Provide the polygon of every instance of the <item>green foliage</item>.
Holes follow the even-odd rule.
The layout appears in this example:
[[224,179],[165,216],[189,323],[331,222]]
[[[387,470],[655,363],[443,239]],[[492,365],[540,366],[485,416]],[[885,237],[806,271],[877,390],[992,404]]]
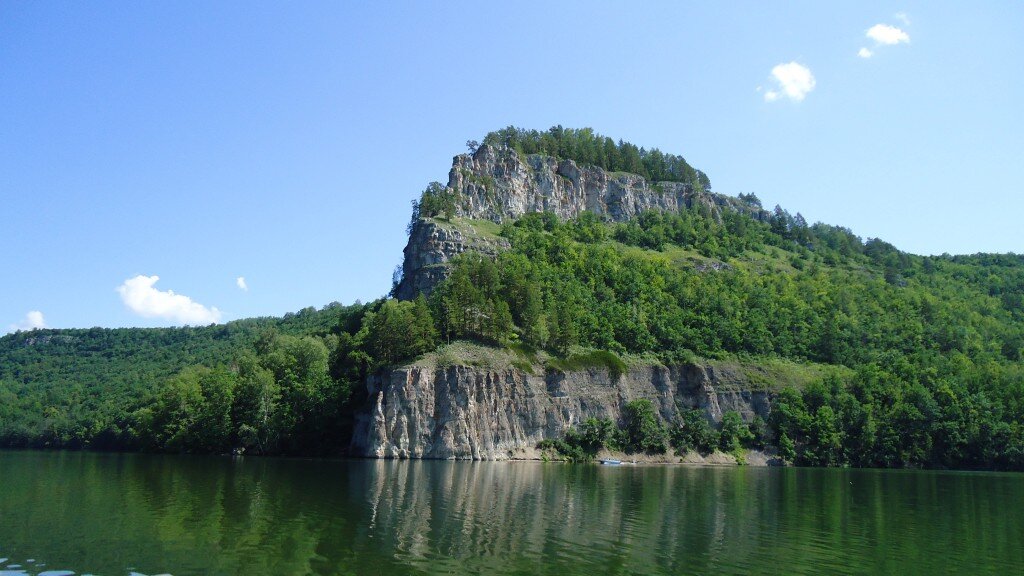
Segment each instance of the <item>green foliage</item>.
[[[656,355],[666,362],[753,356],[765,365],[763,372],[740,369],[746,381],[772,391],[786,381],[835,400],[813,408],[795,424],[761,426],[752,439],[729,434],[726,443],[756,446],[768,440],[792,444],[792,461],[808,465],[908,466],[1019,468],[1024,444],[1024,372],[1019,361],[1024,334],[1024,258],[1015,256],[921,257],[905,254],[878,240],[864,242],[845,229],[806,222],[778,208],[767,223],[725,211],[720,221],[691,209],[674,214],[651,212],[624,224],[605,224],[589,216],[563,223],[550,215],[532,214],[502,228],[512,248],[493,260],[468,257],[456,261],[451,280],[436,289],[435,314],[496,309],[505,301],[513,322],[501,324],[506,338],[556,355],[547,365],[556,369],[578,369],[600,364],[595,353],[574,350],[605,350],[614,354]],[[500,337],[457,317],[441,327],[444,334],[497,343]],[[806,362],[838,365],[833,375],[806,368]],[[692,441],[681,438],[678,444],[689,450]]]
[[159,451],[224,453],[239,447],[262,453],[313,453],[330,450],[331,445],[342,440],[339,425],[343,420],[340,409],[348,398],[348,385],[331,380],[328,371],[328,349],[320,338],[272,335],[262,343],[258,355],[247,354],[240,359],[235,371],[197,367],[187,368],[164,384],[153,403],[137,413],[137,433],[145,448]]
[[589,418],[584,421],[579,429],[571,428],[567,430],[563,439],[548,439],[539,443],[538,448],[545,450],[554,450],[566,460],[573,462],[585,462],[592,461],[601,448],[620,449],[619,438],[622,434],[613,421]]
[[[441,335],[447,340],[467,339],[493,344],[507,344],[513,341],[513,319],[507,292],[507,286],[493,260],[474,254],[469,254],[457,259],[450,277],[435,290],[431,299],[431,307],[439,325]],[[530,295],[528,291],[513,303],[521,307],[517,310],[521,322],[526,318],[530,318],[528,309]],[[528,290],[521,284],[516,287],[521,290]]]
[[719,431],[719,447],[722,451],[734,454],[740,454],[744,446],[750,444],[754,439],[753,435],[738,413],[734,411],[727,411],[723,415]]
[[235,381],[235,375],[223,369],[211,369],[200,367],[192,367],[184,370],[166,383],[151,406],[142,410],[138,416],[139,435],[145,445],[178,452],[215,452],[228,450],[230,445],[231,425],[231,411]]
[[344,324],[358,323],[367,306],[360,304],[345,306],[335,303],[318,310],[311,307],[277,318],[255,318],[202,327],[109,329],[48,329],[20,332],[0,337],[0,446],[114,449],[133,449],[140,446],[135,419],[141,409],[154,403],[164,383],[187,368],[194,366],[222,366],[255,347],[262,334],[311,335],[326,339],[335,335]]
[[414,302],[400,302],[396,300],[386,300],[376,312],[369,312],[364,319],[362,328],[356,337],[361,343],[366,354],[373,359],[373,366],[378,367],[394,365],[402,360],[412,358],[435,348],[437,344],[437,332],[431,312],[424,297],[420,295]]
[[719,432],[711,426],[703,411],[695,409],[683,412],[681,416],[681,421],[675,425],[670,427],[670,439],[672,447],[680,454],[690,451],[696,451],[703,455],[709,454],[715,450],[719,444],[720,438]]
[[410,232],[413,225],[419,218],[428,218],[440,216],[449,221],[454,217],[457,210],[457,199],[455,191],[445,187],[437,182],[431,182],[421,195],[418,201],[413,201],[412,215],[409,226]]
[[629,402],[624,408],[624,434],[622,440],[623,447],[628,452],[642,452],[650,454],[660,454],[666,452],[666,432],[651,402],[646,399],[640,399]]

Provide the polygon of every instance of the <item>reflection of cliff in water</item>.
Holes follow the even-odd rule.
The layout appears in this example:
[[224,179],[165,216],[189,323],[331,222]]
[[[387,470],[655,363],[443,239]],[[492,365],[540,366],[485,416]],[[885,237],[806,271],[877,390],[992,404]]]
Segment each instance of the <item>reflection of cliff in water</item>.
[[782,573],[787,574],[945,572],[1004,573],[1024,563],[1024,525],[1012,511],[1024,503],[1024,484],[1017,475],[805,469],[648,467],[547,464],[537,462],[339,461],[207,458],[75,453],[0,453],[0,544],[3,557],[42,558],[49,568],[123,576],[131,567],[142,573],[201,574],[585,574]]
[[768,503],[777,501],[770,484],[756,482],[737,490],[751,478],[736,478],[762,472],[750,470],[665,467],[612,468],[531,463],[464,463],[379,461],[370,463],[374,470],[368,495],[372,512],[368,532],[374,538],[385,538],[398,559],[423,567],[449,558],[454,567],[484,571],[578,573],[581,565],[602,567],[599,573],[636,572],[674,573],[713,566],[747,556],[756,549]]

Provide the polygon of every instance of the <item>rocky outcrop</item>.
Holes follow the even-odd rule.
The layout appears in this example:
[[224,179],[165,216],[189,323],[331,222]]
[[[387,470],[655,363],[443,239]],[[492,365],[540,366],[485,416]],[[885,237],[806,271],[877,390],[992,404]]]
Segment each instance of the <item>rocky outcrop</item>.
[[448,270],[448,262],[455,256],[470,251],[492,256],[509,247],[507,239],[481,234],[472,223],[461,221],[448,222],[420,219],[412,228],[409,240],[404,251],[403,269],[404,273],[395,295],[400,299],[411,300],[421,293],[428,295],[434,286],[446,277]]
[[368,381],[368,406],[358,418],[352,446],[352,454],[380,458],[411,458],[497,460],[537,457],[536,445],[543,439],[561,438],[568,429],[591,417],[620,421],[625,403],[642,398],[650,399],[665,421],[676,420],[682,410],[703,409],[711,420],[718,421],[726,411],[735,410],[748,421],[756,414],[767,418],[769,399],[768,392],[744,390],[729,374],[720,375],[711,367],[695,365],[676,367],[651,366],[634,368],[615,379],[604,368],[568,373],[552,371],[535,376],[516,368],[486,369],[460,366],[438,367],[412,365],[371,376]]
[[448,188],[456,192],[459,203],[459,215],[467,218],[486,219],[499,222],[535,212],[553,212],[562,219],[571,219],[587,210],[612,221],[625,221],[646,210],[656,209],[672,211],[703,205],[714,215],[724,208],[745,212],[756,218],[768,218],[768,213],[735,198],[694,189],[691,185],[678,182],[650,182],[638,175],[619,172],[615,173],[591,166],[581,166],[573,161],[538,155],[521,156],[514,150],[483,145],[473,155],[463,154],[455,157],[449,176]]
[[447,273],[446,262],[456,255],[471,250],[493,255],[503,247],[502,240],[472,241],[459,229],[466,226],[465,220],[487,220],[498,223],[534,212],[551,212],[563,219],[572,219],[587,210],[609,221],[625,221],[646,210],[677,211],[682,208],[702,207],[712,217],[718,217],[722,210],[734,210],[764,221],[770,216],[766,211],[733,197],[707,192],[681,182],[651,182],[635,174],[610,172],[591,166],[581,166],[573,161],[538,155],[523,156],[511,149],[483,145],[475,153],[455,156],[446,189],[455,193],[458,217],[451,223],[435,220],[421,219],[413,223],[403,265],[403,277],[395,294],[402,299],[410,299],[421,293],[428,293]]

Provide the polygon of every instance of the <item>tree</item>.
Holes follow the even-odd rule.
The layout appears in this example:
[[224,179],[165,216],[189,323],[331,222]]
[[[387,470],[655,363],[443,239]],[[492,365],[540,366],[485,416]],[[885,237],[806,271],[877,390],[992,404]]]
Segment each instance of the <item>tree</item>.
[[179,452],[213,452],[229,450],[233,430],[231,416],[235,378],[233,374],[223,369],[212,369],[200,366],[193,366],[183,370],[166,382],[159,392],[153,405],[141,411],[138,417],[140,435],[151,449]]
[[312,337],[277,336],[268,353],[262,359],[262,365],[274,375],[275,382],[280,389],[280,404],[277,413],[277,427],[282,431],[281,448],[287,451],[301,451],[303,446],[324,446],[324,434],[330,430],[330,421],[338,415],[340,391],[339,385],[331,380],[328,371],[328,350],[320,339]]
[[749,428],[744,424],[739,413],[734,411],[727,411],[723,415],[720,427],[720,435],[719,446],[723,451],[735,454],[740,453],[745,443],[753,440],[753,436],[750,432]]
[[442,185],[436,181],[430,183],[421,195],[418,204],[414,204],[414,216],[427,218],[441,216],[446,220],[450,221],[455,215],[457,208],[457,200],[455,191]]
[[367,354],[372,358],[374,365],[378,367],[394,365],[400,361],[412,358],[436,347],[437,335],[433,318],[425,299],[421,294],[413,302],[392,300],[385,300],[376,312],[371,312],[366,315],[362,328],[357,336]]
[[271,453],[277,450],[280,433],[280,410],[281,390],[271,371],[261,366],[254,355],[245,355],[238,361],[238,384],[232,409],[233,419],[238,429],[237,436],[243,448],[255,450],[260,453]]
[[666,445],[665,430],[658,417],[650,400],[644,399],[639,399],[627,403],[624,410],[625,431],[625,447],[628,452],[643,452],[651,454],[658,454],[666,452]]
[[681,454],[691,450],[695,450],[704,455],[709,454],[714,451],[719,442],[719,433],[709,423],[703,411],[694,409],[682,413],[680,422],[671,429],[671,438],[673,447]]

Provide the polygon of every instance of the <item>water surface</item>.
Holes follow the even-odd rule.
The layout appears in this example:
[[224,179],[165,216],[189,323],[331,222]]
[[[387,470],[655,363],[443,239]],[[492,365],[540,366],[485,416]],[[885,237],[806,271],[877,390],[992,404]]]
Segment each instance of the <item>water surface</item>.
[[1022,573],[1024,557],[1024,475],[906,471],[679,467],[354,460],[332,461],[44,452],[0,452],[0,574],[93,574],[99,576],[225,574],[559,574],[851,574]]

